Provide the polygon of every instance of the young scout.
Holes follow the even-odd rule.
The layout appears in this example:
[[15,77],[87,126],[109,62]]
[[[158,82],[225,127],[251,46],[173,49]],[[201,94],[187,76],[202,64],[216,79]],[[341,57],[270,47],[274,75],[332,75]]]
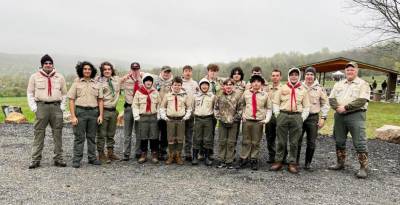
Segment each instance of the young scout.
[[[116,132],[117,124],[118,111],[116,109],[116,105],[118,101],[120,93],[120,85],[121,81],[119,77],[115,73],[113,65],[109,62],[103,62],[100,66],[100,76],[97,80],[102,88],[103,92],[104,114],[103,123],[98,126],[97,140],[97,144],[98,158],[101,162],[110,162],[114,160],[119,160],[119,157],[114,154],[114,148],[115,142],[114,137]],[[107,148],[107,155],[105,154],[104,149],[105,144]]]
[[35,113],[36,117],[34,128],[34,138],[32,148],[31,158],[32,160],[29,169],[39,168],[42,157],[42,152],[44,145],[45,132],[48,124],[50,124],[54,141],[54,165],[60,167],[66,167],[66,164],[63,159],[62,152],[62,139],[63,117],[63,110],[65,110],[65,102],[67,90],[65,80],[63,76],[57,72],[53,66],[53,59],[47,54],[41,58],[41,66],[40,70],[31,76],[29,80],[27,91],[28,104],[31,110]]
[[[164,97],[168,92],[172,91],[171,90],[172,81],[173,79],[172,70],[170,66],[163,66],[159,75],[156,79],[154,85],[160,95],[162,101]],[[161,119],[158,122],[159,129],[160,133],[159,142],[159,147],[160,149],[159,156],[161,160],[166,160],[167,149],[168,145],[167,134],[167,124],[165,120]]]
[[[266,124],[265,129],[266,138],[268,153],[268,158],[267,163],[271,163],[270,164],[275,162],[276,148],[276,128],[277,124],[275,115],[272,115],[271,120]],[[271,74],[271,79],[272,83],[269,87],[268,92],[269,95],[271,100],[275,99],[274,98],[278,93],[282,86],[280,82],[282,78],[281,73],[281,71],[277,69],[274,69]],[[287,149],[285,149],[284,155],[283,164],[287,164]]]
[[[251,76],[258,75],[262,77],[263,77],[262,70],[262,68],[258,66],[256,66],[252,68],[251,72]],[[262,85],[262,89],[266,92],[268,92],[268,82],[264,80],[265,83]],[[251,88],[251,82],[248,82],[245,87],[245,90],[247,90]]]
[[263,129],[264,125],[270,120],[272,113],[272,104],[267,92],[262,89],[262,85],[265,83],[263,78],[259,75],[253,75],[250,80],[251,84],[251,88],[243,93],[242,99],[243,113],[242,117],[243,125],[242,131],[243,133],[243,137],[238,168],[244,168],[250,159],[251,169],[254,170],[258,170],[258,160],[260,153],[260,148],[261,138],[263,134]]
[[[144,73],[140,71],[140,64],[134,61],[131,65],[131,69],[129,73],[124,78],[126,79],[122,86],[125,92],[124,115],[124,143],[123,160],[127,162],[130,158],[132,143],[132,133],[133,129],[137,131],[137,125],[134,121],[132,113],[132,104],[133,98],[135,94],[142,84],[142,78]],[[140,158],[140,142],[136,136],[135,154],[136,158]]]
[[158,111],[161,99],[157,90],[153,88],[153,84],[154,78],[150,75],[143,77],[143,84],[135,95],[133,99],[132,110],[134,119],[138,124],[137,137],[141,140],[140,145],[141,150],[142,154],[137,163],[143,163],[147,161],[147,157],[148,145],[150,143],[151,154],[153,163],[158,163],[158,147],[159,133],[157,121],[158,121]]
[[215,95],[209,92],[210,84],[208,80],[204,79],[199,82],[200,86],[200,91],[195,94],[194,105],[194,128],[193,151],[193,159],[192,164],[197,166],[198,162],[198,154],[200,149],[203,149],[205,152],[205,163],[208,167],[212,165],[212,161],[210,157],[212,148],[214,147],[214,138],[212,134],[213,118],[214,116],[213,111],[215,100]]
[[98,124],[102,124],[103,118],[103,91],[101,86],[94,78],[97,72],[95,68],[91,63],[84,61],[77,64],[76,68],[79,79],[74,82],[68,92],[69,104],[71,115],[71,121],[73,128],[74,136],[75,134],[73,149],[72,167],[76,168],[80,168],[80,163],[83,157],[83,153],[85,138],[87,139],[87,151],[89,164],[97,165],[101,165],[100,161],[96,159],[96,146],[95,142],[97,127]]
[[300,70],[297,68],[290,68],[288,74],[288,82],[282,86],[278,93],[274,96],[273,103],[274,114],[277,116],[276,123],[277,121],[277,140],[275,161],[270,169],[273,171],[279,171],[283,166],[283,160],[288,141],[289,141],[288,159],[289,163],[288,167],[288,171],[294,174],[298,173],[298,168],[296,162],[299,138],[302,133],[302,127],[303,123],[308,116],[310,104],[307,91],[302,85],[300,81]]
[[357,174],[357,178],[367,178],[368,174],[368,162],[367,139],[365,128],[366,113],[369,99],[370,99],[370,88],[367,82],[358,77],[358,65],[354,62],[349,62],[345,67],[346,79],[336,83],[333,88],[329,97],[329,105],[336,111],[334,115],[334,131],[333,133],[336,143],[337,164],[329,168],[335,170],[342,170],[344,167],[346,156],[346,143],[347,135],[350,131],[353,140],[353,144],[357,154],[360,165],[360,168]]
[[[231,70],[230,78],[234,81],[234,86],[233,88],[235,92],[235,94],[239,95],[241,97],[246,88],[246,82],[242,79],[244,79],[244,75],[243,71],[240,67],[236,67]],[[237,125],[236,138],[236,142],[239,136],[240,130],[241,120],[236,121],[235,122]],[[222,86],[225,87],[225,86],[226,85]],[[235,145],[236,148],[236,143]]]
[[182,81],[181,77],[175,77],[172,82],[172,91],[166,94],[162,100],[160,111],[160,115],[161,119],[164,119],[167,123],[168,147],[168,158],[166,162],[167,165],[172,163],[175,161],[178,165],[183,165],[181,154],[183,146],[185,129],[184,125],[186,125],[184,121],[189,119],[192,111],[192,100],[182,88]]
[[219,146],[218,157],[219,163],[216,168],[221,168],[226,167],[230,169],[234,168],[233,163],[235,156],[235,151],[237,139],[236,133],[239,128],[237,122],[241,120],[242,113],[241,108],[239,104],[241,96],[241,92],[234,89],[235,83],[233,79],[228,79],[223,82],[223,91],[222,95],[216,97],[216,102],[214,106],[214,114],[220,125],[219,130]]
[[[194,98],[194,94],[199,91],[199,87],[198,83],[194,80],[192,78],[192,67],[188,65],[187,65],[183,67],[183,69],[182,78],[183,82],[182,86],[183,88],[191,98]],[[185,143],[184,148],[185,160],[190,161],[192,160],[192,145],[193,133],[194,119],[192,115],[191,118],[185,121]]]
[[[306,120],[304,121],[302,134],[300,135],[298,151],[297,156],[296,163],[299,164],[303,136],[305,132],[307,137],[307,144],[305,156],[305,163],[304,170],[311,170],[311,164],[315,149],[316,145],[316,139],[318,135],[318,129],[323,127],[325,121],[329,110],[328,98],[326,94],[325,90],[318,82],[315,78],[316,70],[312,67],[308,67],[305,71],[305,79],[302,85],[306,88],[310,103],[310,112]],[[321,117],[318,116],[321,111]]]

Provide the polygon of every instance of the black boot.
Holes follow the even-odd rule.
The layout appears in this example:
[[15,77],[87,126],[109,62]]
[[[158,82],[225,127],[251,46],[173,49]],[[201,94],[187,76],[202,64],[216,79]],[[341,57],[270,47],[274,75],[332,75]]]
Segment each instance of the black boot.
[[206,149],[205,152],[205,165],[207,166],[211,166],[213,162],[211,158],[210,159],[211,151],[210,149]]
[[258,160],[256,159],[251,159],[251,163],[250,161],[251,165],[251,169],[256,171],[256,169],[257,171],[259,167]]
[[239,161],[236,166],[236,169],[241,169],[246,167],[244,166],[246,166],[248,162],[247,159],[244,159],[240,158]]
[[197,149],[193,149],[193,157],[192,155],[193,159],[192,157],[192,163],[191,161],[192,165],[198,165],[199,161],[198,158],[199,150]]
[[312,170],[311,164],[314,153],[314,149],[308,148],[306,150],[305,162],[305,166],[304,169],[307,170]]

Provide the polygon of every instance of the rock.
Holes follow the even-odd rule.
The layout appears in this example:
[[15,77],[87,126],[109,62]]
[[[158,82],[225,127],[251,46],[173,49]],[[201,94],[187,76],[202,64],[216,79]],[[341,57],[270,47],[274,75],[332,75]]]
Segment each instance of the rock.
[[27,123],[27,119],[26,118],[23,114],[16,112],[13,112],[9,113],[5,120],[5,123],[14,123],[18,124],[23,123]]
[[383,127],[376,129],[376,138],[381,140],[393,143],[400,144],[400,128],[399,126],[389,125],[384,125]]

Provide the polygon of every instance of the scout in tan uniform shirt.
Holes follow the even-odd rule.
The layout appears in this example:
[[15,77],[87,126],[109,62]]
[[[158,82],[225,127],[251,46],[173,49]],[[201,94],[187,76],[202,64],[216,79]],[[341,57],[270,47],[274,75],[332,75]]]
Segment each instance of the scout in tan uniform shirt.
[[214,146],[214,139],[212,134],[213,120],[213,109],[215,101],[215,95],[208,92],[210,85],[209,80],[204,79],[199,82],[200,86],[200,91],[195,94],[194,101],[194,129],[193,148],[193,152],[194,158],[192,162],[193,165],[197,165],[198,163],[197,157],[200,149],[204,150],[205,159],[205,163],[208,167],[212,165],[212,160],[210,157],[212,150]]
[[280,170],[283,165],[284,154],[287,146],[289,140],[288,160],[289,162],[288,171],[291,173],[298,173],[298,168],[296,162],[298,143],[300,136],[302,133],[302,125],[305,119],[308,117],[310,104],[306,89],[302,85],[300,81],[300,70],[297,68],[290,68],[288,74],[288,82],[279,90],[277,95],[273,98],[273,107],[275,115],[277,115],[277,141],[275,161],[270,170],[276,171]]
[[168,145],[168,158],[165,164],[170,164],[175,161],[177,164],[182,165],[183,163],[181,156],[183,146],[185,129],[184,125],[184,121],[190,118],[192,110],[192,99],[188,96],[186,92],[182,90],[182,81],[181,77],[174,77],[172,84],[172,91],[166,94],[162,100],[160,111],[160,117],[167,121]]
[[[100,70],[101,76],[97,79],[103,91],[104,111],[104,116],[103,123],[99,125],[97,135],[97,142],[96,140],[98,155],[98,159],[103,162],[110,162],[113,160],[119,160],[119,157],[114,154],[114,148],[115,142],[114,138],[117,126],[117,122],[118,112],[116,108],[120,93],[121,82],[123,82],[124,78],[121,79],[117,76],[116,76],[114,68],[112,64],[108,62],[103,62],[100,66]],[[107,155],[105,155],[104,150],[105,144],[107,148]]]
[[[162,101],[165,95],[166,94],[171,91],[172,80],[173,80],[172,70],[170,66],[163,66],[160,73],[155,79],[154,86],[160,94],[161,99]],[[160,151],[159,158],[162,160],[166,160],[167,156],[167,149],[168,145],[167,134],[167,124],[165,120],[161,119],[158,121],[159,131],[160,131],[159,144]]]
[[[129,161],[132,147],[132,130],[135,135],[137,129],[137,125],[134,121],[132,113],[132,102],[135,94],[142,84],[142,78],[144,73],[140,71],[140,64],[134,61],[131,65],[131,69],[129,73],[125,76],[125,80],[122,86],[125,92],[124,115],[124,142],[123,161]],[[135,158],[139,158],[141,154],[140,147],[140,141],[136,136],[135,153]]]
[[[189,96],[194,99],[194,94],[199,91],[199,87],[198,83],[194,80],[192,78],[192,72],[193,68],[189,65],[187,65],[183,67],[182,72],[183,70],[182,77],[183,82],[182,86]],[[192,149],[193,133],[194,119],[193,114],[189,119],[185,121],[185,139],[184,148],[185,160],[188,161],[192,161]]]
[[[296,162],[298,165],[299,163],[303,136],[305,132],[307,137],[306,140],[307,144],[305,156],[305,163],[304,170],[311,170],[311,164],[316,145],[316,139],[318,135],[318,129],[323,127],[325,121],[329,110],[328,98],[324,88],[320,86],[318,82],[315,78],[316,70],[312,67],[308,67],[305,71],[305,79],[302,85],[306,88],[310,103],[310,113],[306,120],[304,121],[303,126],[303,130],[299,140],[299,145]],[[320,119],[319,115],[320,111],[322,113]]]
[[[262,73],[262,71],[261,67],[257,66],[253,67],[251,72],[251,76],[258,75],[264,78]],[[262,90],[264,90],[266,92],[270,91],[268,90],[269,86],[268,88],[268,82],[264,79],[264,83],[265,82],[262,86]],[[245,90],[247,90],[251,89],[251,84],[252,83],[248,82],[245,87]]]
[[354,62],[349,62],[345,67],[346,79],[336,83],[333,88],[329,97],[330,106],[336,111],[334,115],[334,130],[333,134],[336,142],[337,164],[329,168],[337,171],[338,170],[344,169],[344,165],[346,156],[346,142],[348,131],[351,135],[353,140],[353,145],[357,153],[360,165],[360,169],[357,174],[357,177],[362,178],[366,178],[368,175],[368,162],[367,139],[365,128],[366,113],[369,99],[370,99],[370,88],[367,82],[358,77],[358,65]]
[[80,163],[83,157],[83,153],[85,138],[87,139],[87,152],[89,164],[97,165],[101,165],[100,161],[96,159],[96,145],[95,141],[97,128],[98,124],[102,124],[103,118],[103,91],[101,86],[94,78],[97,72],[95,68],[91,63],[84,61],[77,64],[76,68],[79,79],[73,83],[68,93],[69,102],[69,106],[71,114],[71,122],[73,126],[73,131],[75,136],[74,141],[72,163],[72,167],[76,168],[80,168]]
[[151,155],[152,155],[152,163],[158,163],[158,145],[159,138],[158,123],[158,112],[161,101],[160,95],[156,89],[152,87],[154,79],[151,75],[143,76],[143,84],[135,95],[132,106],[132,110],[134,119],[138,122],[138,126],[137,137],[141,140],[140,145],[141,150],[142,154],[137,163],[143,163],[147,161],[147,156],[148,146],[150,142]]
[[[275,115],[272,115],[271,120],[266,124],[265,129],[266,138],[268,153],[268,159],[267,163],[271,163],[275,162],[276,148],[276,128],[277,124]],[[275,69],[271,72],[271,78],[272,84],[269,85],[268,92],[269,95],[271,100],[272,101],[278,93],[282,86],[280,82],[282,78],[281,74],[281,70]],[[285,149],[283,162],[286,163],[287,153],[287,149]]]
[[219,124],[220,126],[218,130],[219,135],[218,142],[219,140],[218,158],[219,162],[216,168],[221,168],[226,167],[230,169],[234,168],[233,163],[235,156],[236,145],[237,139],[237,130],[239,129],[238,125],[241,120],[242,112],[241,106],[239,105],[242,94],[240,91],[234,89],[234,80],[230,79],[226,79],[223,84],[223,91],[222,95],[216,97],[216,102],[214,108],[214,114],[216,119],[219,120]]
[[41,69],[30,77],[27,90],[28,103],[31,110],[35,113],[36,117],[34,129],[34,138],[32,147],[31,162],[28,169],[33,169],[40,166],[40,161],[42,158],[42,152],[44,145],[45,131],[48,124],[50,124],[52,131],[54,142],[54,166],[65,167],[66,165],[63,159],[62,152],[62,139],[63,117],[63,111],[65,108],[65,96],[67,92],[65,80],[61,74],[57,73],[53,65],[53,59],[47,54],[41,58]]
[[258,169],[258,162],[260,151],[260,147],[261,139],[263,132],[263,126],[270,120],[272,112],[271,106],[272,106],[268,93],[262,90],[261,87],[265,82],[263,78],[259,75],[255,75],[250,78],[251,85],[251,89],[244,92],[242,98],[243,114],[242,118],[243,124],[243,137],[238,168],[243,168],[248,162],[250,159],[251,169],[256,170]]

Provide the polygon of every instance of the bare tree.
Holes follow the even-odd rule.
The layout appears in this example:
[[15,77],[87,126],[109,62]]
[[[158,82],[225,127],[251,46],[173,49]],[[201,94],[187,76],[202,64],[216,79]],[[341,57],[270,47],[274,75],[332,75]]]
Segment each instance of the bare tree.
[[364,31],[368,34],[378,35],[377,39],[373,43],[373,44],[390,41],[400,44],[400,13],[399,9],[400,5],[400,0],[352,0],[355,7],[360,9],[364,12],[368,12],[369,20],[362,25],[356,26],[360,29]]

